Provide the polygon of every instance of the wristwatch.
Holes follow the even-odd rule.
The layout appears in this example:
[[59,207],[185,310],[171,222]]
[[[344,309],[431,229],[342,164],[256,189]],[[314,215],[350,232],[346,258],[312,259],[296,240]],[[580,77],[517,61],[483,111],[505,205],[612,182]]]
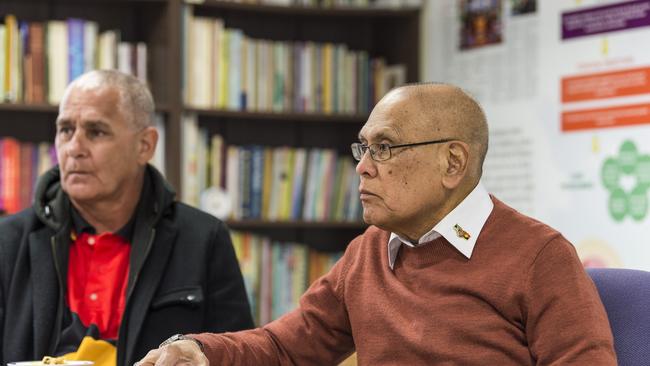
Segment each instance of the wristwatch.
[[189,340],[195,342],[198,346],[200,348],[201,352],[204,352],[204,348],[203,343],[196,339],[191,337],[189,337],[183,334],[174,334],[159,345],[159,348],[170,344],[177,341],[184,340]]

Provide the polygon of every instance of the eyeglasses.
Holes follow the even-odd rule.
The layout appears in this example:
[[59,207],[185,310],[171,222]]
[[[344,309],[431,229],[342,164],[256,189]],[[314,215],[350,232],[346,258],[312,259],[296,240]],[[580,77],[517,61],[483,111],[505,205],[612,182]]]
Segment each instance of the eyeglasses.
[[385,161],[392,158],[391,149],[397,148],[417,146],[442,143],[459,140],[455,138],[448,138],[446,139],[434,140],[422,142],[396,145],[392,145],[385,143],[366,145],[362,143],[352,143],[351,146],[352,154],[355,160],[360,161],[367,150],[370,152],[371,158],[375,161]]

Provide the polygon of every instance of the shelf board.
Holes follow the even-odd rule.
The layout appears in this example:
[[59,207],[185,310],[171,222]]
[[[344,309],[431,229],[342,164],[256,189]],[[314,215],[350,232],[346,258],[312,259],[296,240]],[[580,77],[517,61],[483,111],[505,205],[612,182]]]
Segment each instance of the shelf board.
[[31,112],[41,112],[54,113],[58,112],[58,106],[54,105],[41,103],[37,104],[15,103],[0,103],[0,111],[8,111]]
[[258,4],[249,4],[230,2],[219,0],[194,0],[196,1],[185,0],[185,3],[203,7],[207,7],[227,11],[233,11],[253,13],[269,15],[290,15],[303,16],[334,17],[361,17],[366,18],[373,17],[377,18],[388,17],[408,17],[418,15],[420,11],[420,7],[401,7],[395,8],[383,7],[331,7],[327,8],[315,6],[290,6]]
[[[58,113],[58,105],[55,105],[43,103],[36,104],[22,103],[0,103],[0,111],[10,111],[25,112],[48,113]],[[156,106],[156,112],[162,112],[160,113],[168,112],[169,109],[167,105],[161,104]]]
[[332,114],[312,113],[290,112],[283,112],[279,113],[271,112],[260,112],[240,111],[213,109],[204,109],[191,107],[187,107],[184,111],[200,114],[198,115],[222,118],[255,120],[271,120],[317,122],[353,123],[358,124],[365,122],[369,115]]
[[279,221],[257,220],[229,220],[225,222],[232,229],[365,229],[368,225],[363,222],[357,222],[307,221],[298,220],[296,221]]

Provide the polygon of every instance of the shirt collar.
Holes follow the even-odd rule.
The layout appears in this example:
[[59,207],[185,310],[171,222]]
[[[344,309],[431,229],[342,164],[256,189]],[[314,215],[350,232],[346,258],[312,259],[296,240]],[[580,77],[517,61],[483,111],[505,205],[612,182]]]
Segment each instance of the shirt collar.
[[[72,225],[74,232],[80,234],[85,232],[92,235],[96,235],[96,229],[84,219],[78,211],[71,205],[72,217]],[[120,229],[113,234],[118,235],[124,239],[128,242],[132,241],[131,240],[134,229],[135,219],[135,215],[133,215],[127,223]]]
[[[470,258],[479,235],[488,217],[492,211],[494,205],[483,185],[479,182],[475,188],[450,212],[428,232],[419,239],[417,244],[429,242],[442,236],[452,245],[466,257]],[[416,245],[395,233],[391,233],[388,243],[388,256],[390,269],[393,269],[400,247],[404,244],[412,247]]]
[[[135,222],[137,213],[143,203],[143,198],[145,194],[149,194],[146,188],[151,186],[151,179],[148,173],[144,173],[144,179],[137,205],[129,221],[120,229],[113,234],[120,236],[128,242],[131,242],[135,227]],[[76,234],[85,232],[92,235],[96,235],[96,229],[86,221],[74,207],[74,206],[70,204],[72,220],[72,228]]]

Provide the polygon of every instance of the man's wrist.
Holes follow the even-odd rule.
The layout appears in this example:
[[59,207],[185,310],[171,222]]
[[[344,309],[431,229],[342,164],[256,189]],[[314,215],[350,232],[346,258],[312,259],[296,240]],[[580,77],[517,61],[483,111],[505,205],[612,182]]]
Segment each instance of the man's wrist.
[[175,341],[188,340],[193,341],[198,346],[202,353],[203,351],[204,353],[204,346],[202,342],[194,338],[186,336],[187,335],[181,334],[175,334],[170,337],[164,341],[159,345],[159,348],[163,347],[172,343],[177,342]]

